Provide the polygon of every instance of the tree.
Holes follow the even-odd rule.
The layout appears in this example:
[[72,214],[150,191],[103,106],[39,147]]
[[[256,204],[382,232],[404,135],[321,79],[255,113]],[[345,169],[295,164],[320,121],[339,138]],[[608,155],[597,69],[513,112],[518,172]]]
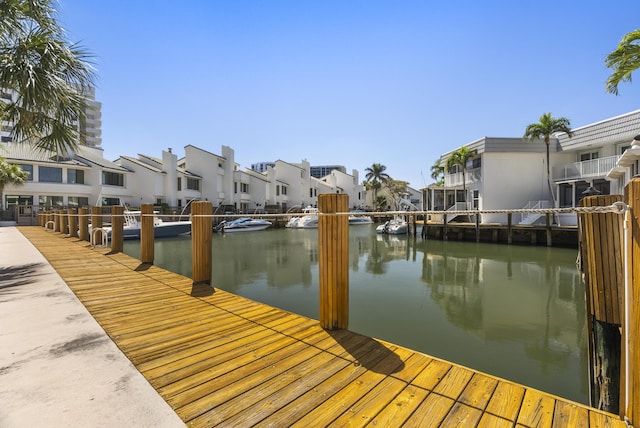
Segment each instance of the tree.
[[570,120],[564,117],[553,118],[550,112],[544,114],[540,117],[539,122],[528,125],[525,131],[523,138],[529,141],[544,140],[546,147],[546,167],[548,187],[552,202],[555,202],[555,197],[552,188],[550,170],[550,139],[553,134],[561,132],[565,133],[571,138],[573,134],[570,128]]
[[616,95],[618,94],[618,84],[621,82],[631,82],[631,73],[640,67],[640,28],[628,33],[623,37],[616,50],[610,53],[605,59],[605,63],[607,67],[613,69],[612,73],[609,77],[606,83],[606,87],[607,91]]
[[465,196],[465,208],[469,209],[467,205],[466,180],[466,174],[467,164],[476,154],[476,150],[471,150],[467,147],[463,146],[452,153],[447,160],[446,165],[446,169],[449,173],[455,166],[459,166],[462,172],[463,192]]
[[0,209],[4,209],[4,200],[3,191],[5,186],[9,184],[20,185],[24,183],[29,177],[28,173],[22,170],[18,165],[9,163],[4,158],[0,157]]
[[62,155],[76,150],[80,140],[78,125],[83,119],[84,106],[87,98],[83,93],[83,89],[94,86],[95,76],[87,52],[77,44],[69,44],[65,37],[65,32],[56,19],[57,11],[54,6],[54,0],[3,0],[0,4],[0,86],[11,98],[0,97],[0,118],[13,124],[12,135],[16,141],[35,143],[36,147]]
[[390,177],[385,171],[387,167],[379,163],[375,163],[370,167],[365,168],[366,175],[365,176],[366,180],[373,191],[373,199],[375,202],[377,195],[377,191],[386,180],[390,179]]
[[400,209],[400,202],[408,193],[407,188],[409,183],[407,181],[395,180],[390,178],[385,181],[385,186],[394,204],[396,210]]
[[440,165],[440,159],[437,159],[431,167],[431,178],[436,181],[436,185],[440,186],[444,185],[444,175],[445,169],[444,167]]

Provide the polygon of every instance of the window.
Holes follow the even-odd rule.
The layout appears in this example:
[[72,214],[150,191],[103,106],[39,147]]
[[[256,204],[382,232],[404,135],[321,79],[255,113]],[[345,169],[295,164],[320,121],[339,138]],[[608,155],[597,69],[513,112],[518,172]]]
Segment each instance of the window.
[[238,183],[234,181],[234,194],[237,194],[238,192],[237,185]]
[[200,180],[198,179],[191,178],[187,178],[187,189],[199,191],[200,189]]
[[71,184],[84,184],[84,171],[82,170],[68,169],[67,172],[67,182]]
[[40,166],[38,169],[39,173],[39,182],[43,182],[62,183],[62,168]]
[[599,153],[597,152],[590,152],[588,153],[584,153],[580,154],[580,160],[581,162],[585,161],[594,160],[599,158]]
[[313,197],[313,189],[312,188],[308,189],[310,190],[309,195],[311,197]]
[[479,190],[473,190],[473,196],[472,194],[473,200],[473,209],[478,209],[479,205]]
[[43,195],[39,196],[39,206],[42,207],[50,207],[59,208],[63,207],[63,197],[61,196],[48,196]]
[[1,138],[1,142],[5,143],[12,142],[12,138],[9,136],[2,136]]
[[279,196],[280,194],[280,187],[278,184],[276,187],[276,196]]
[[620,155],[624,154],[624,153],[626,150],[631,148],[631,145],[629,144],[624,144],[626,145],[619,146],[618,152]]
[[180,191],[182,190],[182,182],[181,177],[178,177],[177,180],[177,190]]
[[282,193],[283,195],[287,195],[287,188],[286,186],[282,186]]
[[33,196],[29,195],[30,196],[18,195],[8,195],[5,197],[7,209],[11,206],[22,205],[33,205]]
[[481,157],[480,157],[473,159],[472,163],[472,167],[473,169],[480,168],[481,166]]
[[241,193],[249,193],[249,184],[247,183],[241,183]]
[[155,205],[157,206],[161,206],[163,203],[163,202],[161,198],[157,198],[156,201]]
[[119,198],[105,197],[103,198],[102,199],[102,205],[105,206],[115,206],[120,205],[120,201]]
[[102,184],[107,185],[120,186],[124,186],[124,175],[119,173],[104,171],[102,173]]
[[27,164],[20,164],[19,166],[21,170],[28,173],[28,177],[27,181],[33,181],[33,165]]
[[70,196],[68,199],[68,206],[74,208],[84,207],[89,206],[89,202],[87,197],[76,197]]

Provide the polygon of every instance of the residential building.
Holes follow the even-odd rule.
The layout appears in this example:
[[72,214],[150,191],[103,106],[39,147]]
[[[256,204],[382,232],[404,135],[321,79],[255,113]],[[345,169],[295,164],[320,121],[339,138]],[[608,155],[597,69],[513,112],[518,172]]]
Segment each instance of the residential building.
[[[622,155],[629,150],[634,137],[640,131],[640,110],[573,129],[571,137],[564,133],[556,134],[550,142],[551,195],[547,182],[546,147],[543,141],[530,142],[521,138],[482,138],[466,145],[476,156],[466,165],[464,185],[462,171],[459,167],[445,173],[444,187],[433,185],[423,189],[423,202],[427,210],[437,211],[475,209],[487,211],[578,206],[583,193],[589,186],[604,194],[619,193],[634,172],[626,166],[616,166]],[[480,216],[483,223],[507,223],[507,215],[502,213],[487,213]],[[513,219],[514,223],[533,223],[543,221],[545,217],[538,215],[523,215]],[[574,225],[578,222],[575,214],[562,214],[556,217],[561,225]],[[440,156],[440,165],[445,165],[453,150]]]
[[56,153],[33,149],[30,145],[22,143],[6,143],[1,145],[3,155],[8,162],[17,164],[30,175],[27,182],[19,186],[9,184],[4,188],[2,205],[8,209],[15,206],[32,206],[43,208],[81,207],[91,205],[106,205],[117,204],[120,199],[130,197],[128,186],[132,180],[133,175],[131,171],[117,164],[104,159],[102,149],[94,147],[79,146],[77,153],[66,157],[59,157]]

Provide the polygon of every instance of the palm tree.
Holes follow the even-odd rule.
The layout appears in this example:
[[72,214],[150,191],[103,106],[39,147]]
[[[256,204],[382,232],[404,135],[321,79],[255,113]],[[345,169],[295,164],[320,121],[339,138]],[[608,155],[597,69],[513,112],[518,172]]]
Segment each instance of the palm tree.
[[4,207],[3,191],[5,186],[9,184],[18,185],[23,184],[29,177],[28,173],[22,170],[18,165],[9,163],[3,158],[0,157],[0,209],[1,211]]
[[606,87],[607,91],[616,95],[618,94],[618,84],[621,82],[631,82],[631,73],[640,67],[640,28],[628,33],[623,37],[616,50],[610,53],[605,59],[606,67],[614,69],[606,83]]
[[377,191],[386,180],[390,179],[390,177],[385,171],[387,167],[379,163],[375,163],[370,167],[365,168],[366,175],[365,176],[366,180],[369,184],[371,189],[373,189],[373,199],[375,202],[377,195]]
[[444,184],[444,179],[443,175],[445,171],[444,167],[440,165],[440,159],[437,159],[431,167],[431,178],[436,181],[436,185],[440,186]]
[[564,117],[553,118],[550,112],[544,114],[540,117],[539,122],[528,125],[525,131],[523,138],[530,141],[540,140],[544,140],[546,147],[546,163],[548,188],[550,193],[551,199],[555,207],[555,199],[551,184],[550,167],[550,139],[553,134],[561,132],[565,133],[571,138],[573,134],[570,128],[570,120]]
[[95,76],[87,52],[77,44],[70,44],[66,41],[64,29],[58,24],[53,0],[3,0],[0,9],[0,88],[9,95],[11,99],[0,98],[0,119],[10,122],[13,126],[12,135],[16,141],[34,142],[39,148],[62,154],[75,151],[80,141],[78,125],[83,118],[83,108],[87,98],[82,89],[94,86]]
[[448,173],[456,166],[460,166],[462,173],[463,191],[465,200],[465,208],[469,209],[467,205],[466,182],[466,171],[468,162],[476,155],[476,150],[471,150],[467,147],[463,146],[452,153],[447,160],[446,165],[446,169]]

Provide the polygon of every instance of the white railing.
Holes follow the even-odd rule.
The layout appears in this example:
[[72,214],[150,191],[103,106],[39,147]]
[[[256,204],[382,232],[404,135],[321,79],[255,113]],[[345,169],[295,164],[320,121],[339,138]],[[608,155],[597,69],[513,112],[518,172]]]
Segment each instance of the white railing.
[[603,177],[607,175],[611,169],[616,166],[620,156],[616,155],[587,161],[573,163],[553,168],[552,177],[554,181],[560,181],[564,180],[586,178]]
[[[537,209],[549,209],[553,207],[552,202],[547,200],[543,200],[539,201],[529,201],[522,210]],[[532,224],[544,214],[534,213],[522,213],[521,218],[519,224]]]
[[[445,187],[462,186],[463,182],[463,176],[462,172],[451,174],[446,174],[444,178],[444,183]],[[482,178],[481,169],[480,167],[465,172],[466,184],[481,181]]]

